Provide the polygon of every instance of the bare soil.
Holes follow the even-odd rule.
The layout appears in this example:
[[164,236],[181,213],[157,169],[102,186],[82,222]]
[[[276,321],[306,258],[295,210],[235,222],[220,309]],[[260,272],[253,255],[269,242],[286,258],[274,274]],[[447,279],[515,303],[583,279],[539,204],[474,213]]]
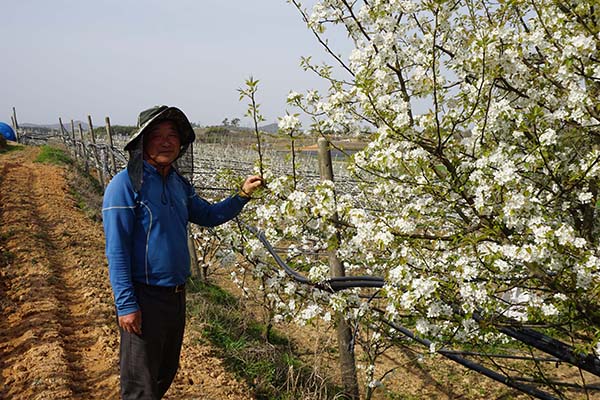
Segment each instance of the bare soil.
[[[104,241],[101,224],[80,208],[80,201],[71,186],[67,170],[63,167],[32,162],[39,153],[39,148],[27,147],[0,154],[0,399],[119,399],[118,354],[118,335],[104,252]],[[251,390],[227,372],[210,347],[199,343],[196,332],[188,328],[185,338],[180,371],[166,399],[252,399]]]

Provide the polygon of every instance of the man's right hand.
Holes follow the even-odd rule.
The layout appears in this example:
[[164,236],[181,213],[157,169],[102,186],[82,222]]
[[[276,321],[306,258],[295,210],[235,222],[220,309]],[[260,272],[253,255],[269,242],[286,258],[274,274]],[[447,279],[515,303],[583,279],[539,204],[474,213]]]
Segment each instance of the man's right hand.
[[136,312],[118,317],[118,322],[120,327],[124,329],[126,332],[133,333],[140,335],[143,333],[141,328],[142,324],[142,315],[140,310],[136,311]]

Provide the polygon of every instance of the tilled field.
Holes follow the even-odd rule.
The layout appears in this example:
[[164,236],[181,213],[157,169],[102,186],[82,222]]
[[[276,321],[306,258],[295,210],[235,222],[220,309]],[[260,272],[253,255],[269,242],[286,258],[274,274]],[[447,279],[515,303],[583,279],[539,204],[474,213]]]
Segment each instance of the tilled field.
[[[78,208],[68,181],[66,168],[33,162],[40,150],[33,146],[0,155],[0,399],[118,399],[118,335],[104,254],[104,242],[101,224],[89,218]],[[184,344],[180,372],[167,395],[168,399],[252,399],[249,388],[225,372],[220,360],[212,356],[213,350],[199,343],[189,328]]]

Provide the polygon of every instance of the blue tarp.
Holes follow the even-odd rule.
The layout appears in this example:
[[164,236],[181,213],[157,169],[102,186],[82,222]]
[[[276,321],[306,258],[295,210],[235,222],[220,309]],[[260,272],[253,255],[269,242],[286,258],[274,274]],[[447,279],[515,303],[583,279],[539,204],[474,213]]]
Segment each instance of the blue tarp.
[[0,134],[6,138],[7,140],[16,141],[16,136],[11,126],[3,122],[0,122]]

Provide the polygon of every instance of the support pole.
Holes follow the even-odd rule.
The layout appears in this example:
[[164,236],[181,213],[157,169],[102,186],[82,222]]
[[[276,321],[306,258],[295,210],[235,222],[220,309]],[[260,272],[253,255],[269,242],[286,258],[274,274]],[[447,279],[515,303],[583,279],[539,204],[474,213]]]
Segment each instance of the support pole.
[[20,142],[20,138],[19,127],[17,118],[16,109],[15,107],[12,107],[12,114],[11,121],[12,121],[15,134],[17,143],[18,142]]
[[88,158],[86,153],[85,142],[83,134],[83,131],[81,123],[78,123],[78,127],[80,135],[82,151],[82,156],[85,166],[85,172],[89,174],[89,165]]
[[76,161],[78,160],[79,152],[79,147],[76,140],[75,133],[74,121],[71,118],[70,124],[71,122],[71,128],[72,140],[74,148],[75,157]]
[[62,120],[60,116],[59,119],[59,127],[61,135],[61,137],[65,146],[67,146],[67,142],[65,130],[63,126]]
[[105,116],[106,130],[109,143],[109,151],[111,163],[111,168],[112,168],[109,172],[110,175],[113,176],[117,173],[116,168],[116,164],[113,149],[113,144],[112,131],[110,123],[110,118],[107,116],[106,118]]
[[91,115],[88,115],[88,126],[92,141],[94,160],[97,172],[99,184],[100,183],[104,189],[105,186],[104,173],[104,167],[100,161],[98,155],[95,136],[93,128],[92,120]]
[[[359,400],[359,392],[355,361],[352,331],[349,324],[341,313],[337,313],[336,317],[337,323],[337,331],[342,383],[344,390],[344,399]],[[333,181],[333,172],[331,154],[327,140],[323,138],[318,138],[318,155],[320,176],[322,181],[327,180]],[[345,276],[345,271],[343,266],[336,254],[340,237],[336,230],[336,245],[328,250],[328,254],[331,277],[341,277]],[[337,212],[332,216],[332,223],[337,225],[338,219]]]

